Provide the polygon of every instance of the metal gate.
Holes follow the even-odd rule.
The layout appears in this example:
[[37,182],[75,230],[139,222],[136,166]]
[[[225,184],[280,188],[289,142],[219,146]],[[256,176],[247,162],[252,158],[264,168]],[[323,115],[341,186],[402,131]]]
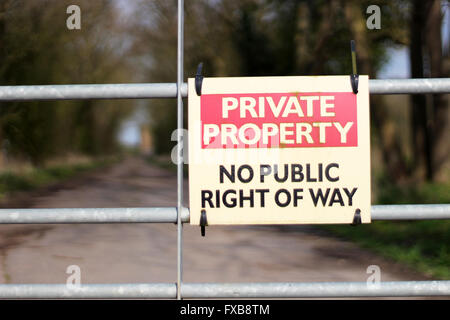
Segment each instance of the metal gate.
[[[164,298],[168,299],[195,298],[271,298],[334,297],[375,297],[450,296],[450,281],[407,281],[385,282],[370,286],[366,282],[268,283],[183,283],[182,278],[182,224],[189,221],[189,210],[182,205],[183,193],[183,156],[182,152],[183,104],[182,98],[187,96],[187,85],[183,81],[183,50],[184,0],[178,0],[178,28],[177,83],[77,85],[13,86],[0,86],[0,101],[58,100],[73,99],[124,99],[177,98],[178,124],[177,207],[165,208],[123,208],[27,209],[0,209],[0,224],[55,224],[78,223],[177,223],[177,283],[107,284],[85,284],[69,287],[64,284],[0,284],[0,298],[53,298]],[[369,94],[407,94],[450,93],[450,78],[430,79],[369,80]],[[394,205],[372,206],[372,220],[405,220],[450,219],[450,204],[434,205]]]

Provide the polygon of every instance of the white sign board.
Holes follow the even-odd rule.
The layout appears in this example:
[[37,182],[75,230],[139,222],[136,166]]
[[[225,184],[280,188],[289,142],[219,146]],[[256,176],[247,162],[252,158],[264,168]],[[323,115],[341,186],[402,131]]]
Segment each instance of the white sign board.
[[191,224],[199,225],[201,211],[206,210],[208,224],[295,224],[352,223],[356,210],[360,209],[362,223],[370,223],[370,144],[368,76],[359,76],[359,93],[353,94],[349,76],[315,76],[311,77],[257,77],[235,78],[204,78],[200,97],[195,92],[195,79],[189,79],[188,111],[189,121],[189,172],[190,216]]

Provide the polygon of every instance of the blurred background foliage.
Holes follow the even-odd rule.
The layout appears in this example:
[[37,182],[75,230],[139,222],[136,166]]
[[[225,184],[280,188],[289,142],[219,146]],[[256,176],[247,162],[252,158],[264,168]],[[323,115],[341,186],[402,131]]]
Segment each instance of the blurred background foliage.
[[[1,0],[0,6],[0,85],[36,85],[55,84],[128,82],[132,80],[124,58],[126,52],[122,46],[123,31],[117,21],[117,12],[111,1],[77,1],[82,9],[82,30],[68,30],[66,26],[66,8],[73,2],[67,1],[41,0],[37,1],[17,0]],[[40,101],[36,102],[0,103],[0,138],[3,154],[7,151],[8,157],[31,162],[34,166],[43,166],[48,159],[68,153],[78,153],[92,155],[109,154],[117,151],[118,147],[116,133],[123,118],[132,111],[132,106],[129,102],[117,101]]]
[[[225,0],[200,0],[185,2],[185,75],[192,78],[199,62],[203,62],[205,76],[249,76],[351,74],[351,65],[349,41],[355,39],[357,48],[358,70],[360,74],[367,74],[372,78],[376,78],[380,70],[389,58],[390,48],[410,47],[411,74],[416,78],[427,77],[448,77],[450,73],[450,60],[448,48],[443,48],[441,30],[443,12],[449,2],[443,1],[359,1],[245,0],[241,1]],[[425,181],[449,183],[449,117],[449,101],[447,95],[397,96],[371,96],[371,110],[373,186],[375,196],[388,184],[416,184]],[[153,82],[174,82],[176,73],[176,1],[142,1],[136,6],[135,21],[131,34],[137,39],[133,48],[146,62],[146,80]],[[150,101],[149,106],[155,139],[155,149],[157,153],[168,153],[174,144],[168,144],[167,139],[176,126],[176,111],[171,101]],[[381,9],[382,28],[370,30],[366,27],[366,8],[372,4],[377,4]]]
[[[350,40],[355,39],[359,73],[377,78],[395,48],[408,48],[411,78],[450,77],[449,39],[442,40],[443,13],[449,9],[449,1],[427,0],[185,0],[185,77],[193,77],[199,62],[204,62],[204,76],[226,76],[342,75],[351,73]],[[177,24],[177,0],[171,0],[0,0],[0,85],[26,85],[149,82],[176,82]],[[122,151],[118,136],[121,126],[133,116],[150,126],[153,151],[156,155],[169,155],[176,142],[170,139],[176,124],[176,102],[172,99],[162,100],[115,100],[12,102],[0,102],[0,170],[0,195],[8,191],[28,190],[46,183],[77,174],[86,168],[97,168],[101,162],[85,163],[66,168],[68,161],[48,169],[46,165],[71,154],[84,159],[116,154]],[[448,94],[420,95],[371,96],[371,155],[373,203],[450,203],[450,111]],[[420,222],[379,222],[354,228],[343,226],[330,226],[329,230],[385,255],[409,264],[432,276],[450,278],[449,222],[445,221],[424,221]],[[68,30],[66,26],[66,7],[76,3],[81,9],[81,30]],[[381,29],[366,28],[367,9],[371,4],[381,7]],[[26,177],[9,173],[9,168],[20,161],[35,168]],[[140,108],[148,111],[148,121],[135,111]],[[184,113],[187,119],[187,100]]]
[[[448,46],[444,46],[441,31],[443,12],[448,9],[448,1],[388,0],[373,1],[369,0],[198,0],[185,2],[185,78],[194,76],[198,62],[203,62],[205,76],[262,76],[351,74],[350,39],[356,40],[359,73],[375,78],[389,59],[392,48],[409,48],[410,74],[414,77],[450,77],[450,60]],[[120,0],[75,1],[82,11],[82,30],[68,30],[66,26],[66,8],[74,1],[56,0],[1,0],[0,8],[0,85],[150,82],[176,82],[177,1],[151,0],[124,1]],[[448,94],[405,96],[371,96],[372,170],[374,199],[385,200],[389,189],[394,198],[402,190],[432,182],[449,187],[450,135]],[[136,102],[131,100],[98,101],[52,101],[0,103],[0,140],[2,153],[15,160],[21,159],[39,167],[55,157],[72,153],[94,156],[116,153],[121,150],[117,137],[121,125],[135,112]],[[148,110],[153,149],[156,154],[169,154],[176,142],[171,142],[171,135],[176,126],[176,111],[174,99],[141,101],[140,106]],[[366,28],[367,7],[374,4],[381,8],[381,29]]]
[[[351,74],[350,40],[355,39],[359,74],[368,74],[371,79],[377,78],[389,59],[393,48],[409,48],[409,73],[413,78],[434,77],[450,77],[449,38],[443,43],[441,31],[444,10],[449,10],[447,1],[397,0],[388,1],[352,0],[309,1],[305,0],[199,0],[185,2],[185,77],[194,77],[198,62],[204,62],[204,76],[262,76]],[[434,95],[370,96],[371,137],[372,203],[387,204],[412,203],[450,203],[450,110],[448,94]],[[366,248],[407,265],[431,277],[450,279],[450,250],[449,246],[450,230],[448,221],[409,221],[405,222],[376,222],[356,228],[344,225],[320,226],[335,235],[351,240]],[[176,82],[176,48],[177,40],[176,1],[143,1],[136,6],[135,23],[130,33],[138,40],[133,48],[145,60],[145,80],[153,82]],[[173,101],[150,101],[148,105],[155,142],[155,151],[159,154],[169,153],[175,142],[167,143],[171,133],[176,127],[176,109]],[[366,27],[367,7],[374,4],[381,8],[381,29],[370,30]]]

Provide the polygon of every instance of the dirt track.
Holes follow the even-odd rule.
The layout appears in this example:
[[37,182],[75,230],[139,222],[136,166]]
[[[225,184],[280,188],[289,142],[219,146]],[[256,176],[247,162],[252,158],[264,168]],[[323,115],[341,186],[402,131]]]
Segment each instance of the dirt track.
[[[116,224],[108,225],[0,225],[0,283],[65,283],[68,276],[65,272],[69,265],[78,265],[81,269],[81,283],[171,282],[176,282],[176,226],[172,224]],[[370,265],[378,265],[381,269],[381,280],[420,280],[426,277],[360,249],[351,243],[338,240],[310,227],[208,227],[206,237],[201,238],[199,227],[184,226],[184,282],[314,281],[367,281],[366,269]],[[16,203],[17,207],[49,208],[68,207],[113,207],[176,206],[176,177],[174,173],[149,165],[139,158],[130,158],[106,170],[77,178],[51,190],[21,197],[21,203]],[[188,189],[186,181],[185,186],[186,194]]]

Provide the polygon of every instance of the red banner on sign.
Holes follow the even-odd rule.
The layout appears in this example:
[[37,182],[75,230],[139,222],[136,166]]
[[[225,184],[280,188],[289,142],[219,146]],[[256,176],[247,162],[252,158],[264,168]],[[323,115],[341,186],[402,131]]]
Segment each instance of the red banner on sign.
[[201,99],[201,130],[202,148],[287,148],[310,147],[353,147],[358,145],[357,136],[357,118],[356,95],[351,92],[324,93],[315,93],[231,94],[202,94]]

